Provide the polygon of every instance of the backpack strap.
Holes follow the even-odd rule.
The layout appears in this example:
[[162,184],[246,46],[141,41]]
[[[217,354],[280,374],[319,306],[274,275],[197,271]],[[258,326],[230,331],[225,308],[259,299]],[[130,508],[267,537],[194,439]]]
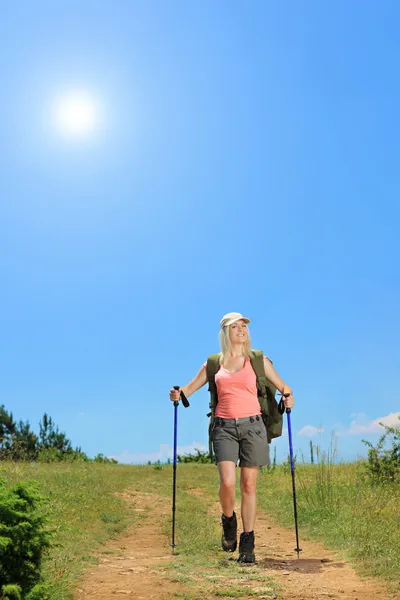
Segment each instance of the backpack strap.
[[220,368],[220,353],[216,353],[218,354],[213,354],[208,357],[207,362],[206,370],[208,383],[209,385],[208,390],[210,393],[210,408],[213,414],[215,413],[215,409],[218,402],[217,391],[215,380],[215,377]]
[[220,368],[220,352],[209,356],[207,360],[207,364],[206,368],[208,384],[209,384],[208,390],[210,393],[210,413],[206,416],[210,417],[209,428],[209,454],[212,461],[214,456],[212,441],[212,430],[214,422],[215,414],[216,407],[218,402],[217,391],[215,380],[215,376]]
[[[257,388],[259,395],[264,396],[267,392],[267,388],[270,387],[271,389],[271,384],[265,376],[264,361],[264,354],[262,350],[253,350],[253,355],[250,359],[250,362],[257,379]],[[272,360],[266,356],[270,363],[272,364]]]
[[[265,411],[267,407],[266,406],[264,400],[267,400],[268,396],[275,398],[276,389],[271,382],[267,379],[265,375],[264,362],[264,356],[262,350],[254,350],[253,355],[250,360],[253,369],[256,375],[258,395],[262,411]],[[272,360],[266,357],[271,363],[272,365]]]
[[[257,379],[257,393],[262,415],[267,431],[268,441],[270,444],[271,440],[282,435],[282,426],[283,422],[282,415],[279,410],[278,404],[275,398],[276,392],[276,388],[265,376],[263,351],[253,351],[253,356],[250,360]],[[271,359],[267,358],[272,363]]]
[[264,367],[263,352],[262,350],[253,350],[253,355],[250,359],[251,365],[256,375],[257,384],[257,388],[259,395],[265,395],[265,390],[267,383]]

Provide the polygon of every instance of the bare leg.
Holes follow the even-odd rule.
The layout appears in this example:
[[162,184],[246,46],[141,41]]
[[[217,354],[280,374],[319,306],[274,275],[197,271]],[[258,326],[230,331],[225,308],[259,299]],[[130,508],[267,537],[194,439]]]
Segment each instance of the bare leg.
[[241,476],[240,483],[242,500],[241,507],[241,512],[244,532],[250,532],[254,530],[254,527],[256,515],[256,487],[259,468],[257,467],[241,467]]
[[228,517],[232,516],[234,510],[236,495],[236,466],[234,462],[226,461],[222,461],[218,463],[218,467],[220,478],[220,482],[219,495],[222,511],[225,516]]

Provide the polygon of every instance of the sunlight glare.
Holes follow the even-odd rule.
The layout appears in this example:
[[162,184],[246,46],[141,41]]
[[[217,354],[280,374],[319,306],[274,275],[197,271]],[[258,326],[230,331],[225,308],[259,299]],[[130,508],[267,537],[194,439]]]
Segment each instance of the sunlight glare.
[[55,105],[54,117],[56,128],[65,135],[76,137],[84,137],[92,134],[95,130],[98,123],[98,108],[95,102],[87,92],[74,92],[61,97]]

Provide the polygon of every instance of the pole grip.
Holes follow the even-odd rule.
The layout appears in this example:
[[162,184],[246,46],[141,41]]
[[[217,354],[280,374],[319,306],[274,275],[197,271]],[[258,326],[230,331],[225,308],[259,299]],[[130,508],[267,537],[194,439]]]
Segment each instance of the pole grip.
[[[189,402],[186,397],[182,390],[180,392],[180,398],[182,401],[183,406],[186,408],[190,406]],[[180,386],[173,386],[175,390],[179,390],[180,388]],[[175,404],[175,401],[174,404],[175,405],[178,405],[178,402]]]
[[291,409],[289,408],[285,408],[283,398],[286,398],[290,396],[290,393],[285,393],[287,394],[281,394],[281,399],[278,406],[278,409],[281,415],[283,415],[286,411],[286,414],[290,414],[291,413]]

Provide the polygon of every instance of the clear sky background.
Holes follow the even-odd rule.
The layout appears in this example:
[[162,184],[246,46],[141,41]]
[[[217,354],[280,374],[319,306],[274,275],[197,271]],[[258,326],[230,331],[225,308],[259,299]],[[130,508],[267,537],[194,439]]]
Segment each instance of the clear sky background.
[[[71,439],[91,456],[99,452],[130,462],[164,459],[171,454],[174,411],[167,394],[173,384],[187,384],[210,353],[218,351],[218,322],[225,312],[238,311],[250,317],[253,346],[270,355],[279,374],[293,387],[296,403],[292,418],[296,450],[307,453],[309,438],[326,449],[335,430],[340,458],[352,459],[367,452],[361,438],[377,441],[380,421],[395,422],[400,410],[399,143],[400,128],[399,35],[400,5],[394,1],[250,1],[71,1],[63,3],[27,0],[2,4],[0,68],[2,91],[0,98],[0,278],[0,401],[18,418],[29,419],[34,429],[45,410]],[[74,135],[54,125],[53,113],[58,101],[76,89],[85,92],[96,105],[96,124],[88,135]],[[206,387],[191,398],[191,409],[179,409],[179,444],[183,450],[207,445],[208,397]],[[277,442],[278,458],[287,453],[287,435]]]

